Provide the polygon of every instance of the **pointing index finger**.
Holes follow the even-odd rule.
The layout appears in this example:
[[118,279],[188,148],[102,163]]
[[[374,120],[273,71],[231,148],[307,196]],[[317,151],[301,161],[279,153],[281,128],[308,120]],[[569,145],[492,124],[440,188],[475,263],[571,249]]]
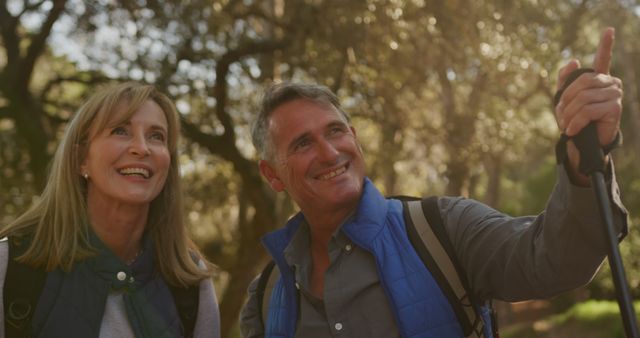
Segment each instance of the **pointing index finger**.
[[613,27],[607,27],[603,32],[601,37],[597,51],[595,56],[593,68],[598,73],[609,74],[610,65],[612,56],[613,46],[614,42],[615,30]]

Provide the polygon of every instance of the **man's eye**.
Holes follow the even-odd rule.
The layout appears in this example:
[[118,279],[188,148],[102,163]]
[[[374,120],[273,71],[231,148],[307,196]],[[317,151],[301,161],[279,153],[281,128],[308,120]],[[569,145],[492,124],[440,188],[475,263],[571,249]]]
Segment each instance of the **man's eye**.
[[344,131],[344,128],[340,127],[334,127],[330,129],[330,133],[333,134],[335,134],[340,133]]
[[296,151],[300,150],[310,145],[312,143],[308,140],[299,140],[301,141],[297,142],[294,148]]

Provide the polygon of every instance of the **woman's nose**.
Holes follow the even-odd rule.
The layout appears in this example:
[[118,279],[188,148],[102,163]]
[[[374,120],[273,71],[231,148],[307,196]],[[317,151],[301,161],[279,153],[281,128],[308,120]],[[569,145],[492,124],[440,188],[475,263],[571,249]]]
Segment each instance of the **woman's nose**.
[[135,136],[132,140],[132,142],[129,148],[129,152],[134,155],[139,156],[146,156],[150,154],[150,149],[144,136]]

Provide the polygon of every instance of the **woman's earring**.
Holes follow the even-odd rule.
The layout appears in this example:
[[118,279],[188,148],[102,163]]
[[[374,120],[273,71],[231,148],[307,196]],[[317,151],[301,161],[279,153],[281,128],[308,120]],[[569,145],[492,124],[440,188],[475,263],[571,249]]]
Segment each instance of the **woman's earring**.
[[89,175],[86,171],[83,175],[84,179],[88,181],[89,177]]

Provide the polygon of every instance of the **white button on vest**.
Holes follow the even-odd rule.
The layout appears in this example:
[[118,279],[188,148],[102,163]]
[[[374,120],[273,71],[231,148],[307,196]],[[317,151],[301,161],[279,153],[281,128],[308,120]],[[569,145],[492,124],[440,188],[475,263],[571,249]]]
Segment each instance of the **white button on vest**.
[[296,289],[300,290],[300,284],[296,282],[295,285]]
[[342,330],[343,326],[341,323],[336,323],[334,326],[334,328],[338,331]]
[[118,272],[116,276],[119,281],[124,281],[126,278],[126,273],[122,271]]
[[351,244],[347,244],[345,247],[345,249],[348,253],[349,252],[352,250],[352,246]]

